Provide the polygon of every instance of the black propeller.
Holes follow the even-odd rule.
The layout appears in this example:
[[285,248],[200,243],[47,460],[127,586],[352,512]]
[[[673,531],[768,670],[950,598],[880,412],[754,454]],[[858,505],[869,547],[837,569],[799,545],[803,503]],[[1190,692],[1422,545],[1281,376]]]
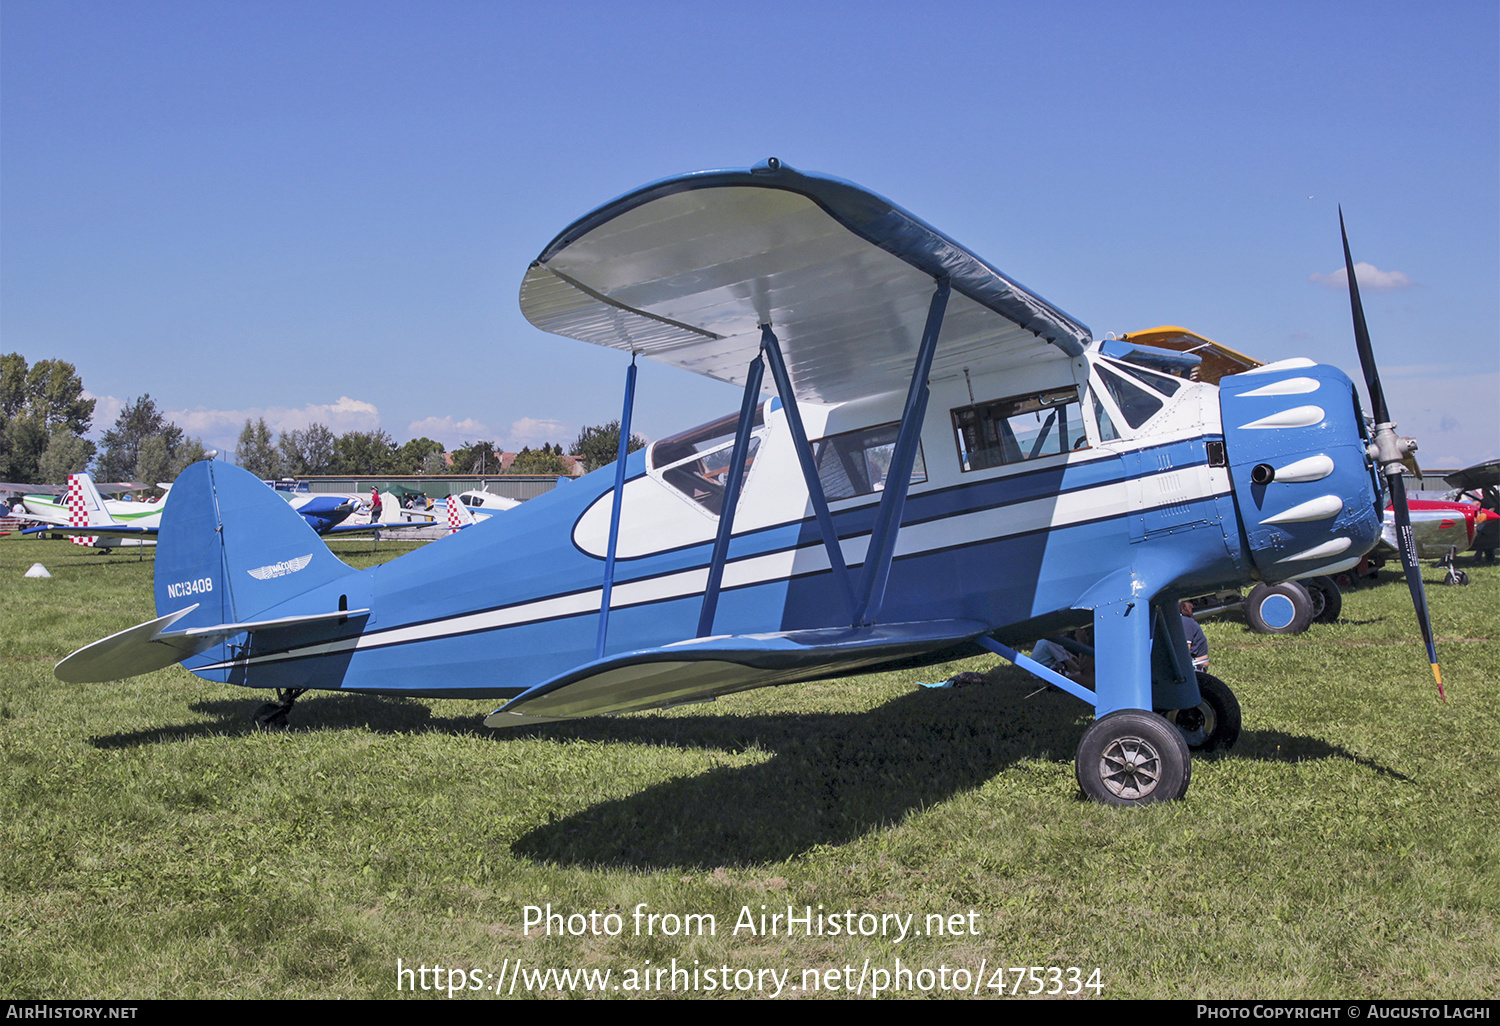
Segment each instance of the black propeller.
[[1361,302],[1341,208],[1339,212],[1356,344],[1371,403],[1375,432],[1370,454],[1386,478],[1393,506],[1400,557],[1441,700],[1446,701],[1434,643],[1433,634],[1411,524],[1404,484],[1404,465],[1416,448],[1415,441],[1396,437],[1380,383]]

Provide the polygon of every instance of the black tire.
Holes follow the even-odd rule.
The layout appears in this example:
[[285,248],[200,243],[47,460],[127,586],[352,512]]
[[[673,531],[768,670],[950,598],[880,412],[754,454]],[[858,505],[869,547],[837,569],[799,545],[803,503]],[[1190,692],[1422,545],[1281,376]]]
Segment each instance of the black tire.
[[1277,585],[1260,584],[1251,589],[1243,604],[1244,613],[1252,630],[1266,634],[1298,634],[1306,631],[1313,619],[1314,611],[1312,599],[1301,583],[1285,582]]
[[1444,585],[1455,585],[1464,586],[1469,583],[1469,578],[1466,572],[1458,569],[1450,568],[1445,577]]
[[1304,579],[1299,582],[1309,593],[1314,602],[1314,611],[1313,622],[1322,623],[1333,623],[1338,621],[1342,608],[1342,594],[1338,584],[1330,577],[1318,576]]
[[1181,798],[1188,788],[1191,772],[1191,757],[1181,732],[1159,715],[1141,710],[1122,710],[1108,715],[1092,724],[1084,733],[1077,748],[1075,764],[1077,780],[1086,797],[1107,805],[1129,807]]
[[1162,713],[1165,719],[1176,726],[1190,750],[1208,752],[1232,747],[1241,735],[1242,717],[1239,704],[1231,689],[1220,679],[1202,671],[1197,671],[1197,680],[1201,698],[1200,705],[1192,709],[1169,710]]

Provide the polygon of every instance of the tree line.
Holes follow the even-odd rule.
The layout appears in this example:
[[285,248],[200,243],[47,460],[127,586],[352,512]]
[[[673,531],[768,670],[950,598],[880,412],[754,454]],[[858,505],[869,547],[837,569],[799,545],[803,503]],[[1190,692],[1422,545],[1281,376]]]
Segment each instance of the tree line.
[[[69,474],[90,470],[102,481],[170,482],[189,464],[210,456],[203,442],[167,419],[149,394],[128,401],[98,445],[84,437],[90,430],[97,400],[85,397],[83,384],[74,365],[63,360],[41,360],[31,365],[19,352],[0,356],[0,481],[63,484]],[[503,472],[493,440],[463,444],[447,456],[443,444],[424,436],[401,444],[385,431],[350,431],[338,436],[322,423],[274,435],[263,418],[247,420],[239,437],[235,461],[261,478],[327,474],[370,476],[386,475],[499,474]],[[567,452],[591,471],[615,461],[620,422],[584,428]],[[569,469],[561,443],[546,443],[536,449],[525,447],[504,472],[519,474],[565,474]],[[646,439],[632,434],[629,452],[645,446]]]
[[[488,476],[507,474],[567,474],[570,469],[561,443],[545,443],[537,449],[525,446],[505,468],[494,440],[482,440],[464,444],[447,453],[442,444],[424,436],[400,445],[383,429],[370,432],[351,431],[337,437],[326,426],[314,423],[304,430],[283,431],[276,441],[263,419],[247,420],[239,438],[237,453],[239,465],[263,478],[310,475],[391,476],[454,474]],[[608,424],[584,428],[567,453],[581,461],[588,472],[615,461],[619,436],[619,421]],[[647,444],[642,436],[633,434],[628,449],[633,452]]]

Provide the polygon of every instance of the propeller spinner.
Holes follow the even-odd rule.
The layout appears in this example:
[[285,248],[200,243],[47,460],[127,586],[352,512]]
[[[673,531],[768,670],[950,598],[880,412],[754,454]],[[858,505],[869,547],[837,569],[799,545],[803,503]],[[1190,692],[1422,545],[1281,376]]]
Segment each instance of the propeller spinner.
[[1364,315],[1341,207],[1339,213],[1356,344],[1370,400],[1376,430],[1368,452],[1386,479],[1392,502],[1400,557],[1441,700],[1446,701],[1411,524],[1403,474],[1408,461],[1414,462],[1415,441],[1395,434],[1381,386]]

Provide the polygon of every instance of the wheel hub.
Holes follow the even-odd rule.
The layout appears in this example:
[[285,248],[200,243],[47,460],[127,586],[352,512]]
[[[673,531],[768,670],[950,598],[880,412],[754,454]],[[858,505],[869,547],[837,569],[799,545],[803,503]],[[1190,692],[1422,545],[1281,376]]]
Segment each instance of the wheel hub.
[[1213,708],[1205,701],[1197,707],[1170,711],[1165,717],[1179,729],[1183,735],[1185,742],[1191,747],[1203,744],[1216,728],[1216,719]]
[[1101,755],[1099,771],[1101,781],[1112,794],[1123,800],[1137,800],[1152,794],[1160,780],[1161,758],[1156,749],[1141,737],[1121,737],[1110,742]]

